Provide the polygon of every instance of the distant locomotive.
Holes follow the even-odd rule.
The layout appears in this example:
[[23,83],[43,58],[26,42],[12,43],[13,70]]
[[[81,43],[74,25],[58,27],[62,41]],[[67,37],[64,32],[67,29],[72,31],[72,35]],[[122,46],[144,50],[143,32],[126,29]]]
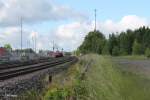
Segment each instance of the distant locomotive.
[[55,52],[51,51],[52,52],[48,52],[48,55],[51,57],[58,58],[59,57],[63,57],[64,56],[62,52],[58,51]]

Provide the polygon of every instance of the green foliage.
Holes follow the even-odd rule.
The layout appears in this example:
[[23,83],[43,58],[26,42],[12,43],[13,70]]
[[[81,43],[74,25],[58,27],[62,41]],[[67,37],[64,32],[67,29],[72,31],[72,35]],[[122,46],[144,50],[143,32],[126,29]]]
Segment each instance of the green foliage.
[[67,99],[70,95],[70,91],[67,89],[63,88],[59,89],[60,88],[55,88],[53,89],[48,91],[44,98],[44,100],[67,100]]
[[114,34],[110,34],[109,37],[108,43],[109,47],[108,48],[111,55],[112,55],[113,51],[113,48],[117,46],[118,46],[118,38],[117,40],[118,36]]
[[15,99],[13,100],[42,100],[42,96],[39,91],[38,93],[37,90],[30,90],[28,91],[27,91],[24,93],[20,95]]
[[146,57],[150,58],[150,48],[147,48],[145,52]]
[[118,56],[119,54],[119,48],[116,46],[115,46],[112,51],[112,55],[114,56]]
[[[78,84],[77,82],[73,89],[74,94],[73,94],[76,99],[77,100],[87,100],[88,96],[90,92],[89,92],[84,80],[82,80],[78,79]],[[81,74],[81,73],[80,72],[80,74]]]
[[8,50],[12,50],[12,48],[10,44],[5,44],[4,47],[5,48]]
[[132,47],[134,40],[133,32],[130,30],[125,31],[127,32],[123,32],[119,35],[118,39],[119,37],[119,41],[120,53],[121,55],[125,55],[132,54]]
[[142,54],[142,48],[141,44],[139,44],[135,39],[133,46],[133,53],[134,55],[138,55]]
[[81,80],[81,74],[84,69],[84,65],[87,63],[84,58],[84,60],[82,60],[81,58],[77,64],[73,66],[68,69],[67,73],[60,74],[60,77],[56,79],[56,78],[57,77],[53,78],[53,82],[51,83],[50,88],[46,93],[44,97],[44,100],[88,100],[84,98],[87,98],[87,93],[88,95],[86,85],[85,86],[84,81]]
[[72,85],[74,86],[70,89],[66,87],[60,88],[54,88],[49,90],[44,97],[44,100],[71,100],[69,99],[74,98],[75,99],[76,97],[76,100],[83,100],[81,99],[86,100],[85,97],[86,99],[88,94],[87,89],[84,83],[84,82],[78,79],[76,79],[76,83]]
[[120,51],[119,54],[121,56],[125,56],[129,55],[125,50],[121,48],[119,51]]
[[[101,56],[93,54],[91,54],[80,57],[78,65],[71,68],[76,68],[68,72],[76,76],[75,78],[68,76],[66,76],[70,78],[68,79],[72,79],[76,82],[71,82],[71,87],[67,87],[66,85],[60,88],[61,87],[54,88],[49,90],[46,94],[44,98],[44,100],[149,100],[150,96],[150,82],[149,80],[134,74],[127,72],[121,70],[122,66],[120,66],[115,63],[113,63],[111,58],[105,56]],[[84,67],[89,61],[93,61],[92,62],[89,66],[89,70],[85,73],[85,78],[82,80],[79,78],[81,74]],[[114,59],[117,57],[113,58]]]
[[108,42],[106,42],[102,50],[102,54],[105,55],[109,55],[110,54],[109,50],[109,46]]
[[78,49],[74,51],[73,54],[77,56],[81,55],[80,54],[80,50]]
[[[141,54],[145,54],[146,48],[150,48],[150,28],[143,26],[138,29],[134,30],[128,30],[124,32],[113,34],[115,33],[110,34],[108,39],[105,39],[104,35],[100,32],[99,31],[89,32],[89,33],[85,38],[84,42],[82,44],[79,48],[79,51],[84,54],[89,53],[107,54],[113,55],[113,51],[114,47],[118,47],[119,55],[129,55],[134,54],[138,55]],[[138,43],[135,43],[135,39],[136,41]]]
[[103,34],[101,32],[97,31],[92,31],[94,32],[89,32],[89,34],[85,37],[84,41],[80,47],[79,48],[80,52],[84,54],[89,53],[96,53],[101,54],[102,52],[102,50],[104,46],[105,42],[105,38]]
[[[150,96],[150,81],[147,79],[131,73],[129,72],[125,72],[121,70],[122,66],[117,65],[117,64],[112,62],[112,59],[108,58],[110,57],[106,57],[95,55],[88,55],[87,57],[86,55],[86,60],[89,59],[87,60],[93,59],[93,62],[91,66],[90,65],[90,70],[86,73],[87,77],[85,80],[84,86],[86,87],[87,91],[89,94],[86,95],[87,98],[81,100],[149,100]],[[78,99],[76,100],[80,100],[82,99]]]

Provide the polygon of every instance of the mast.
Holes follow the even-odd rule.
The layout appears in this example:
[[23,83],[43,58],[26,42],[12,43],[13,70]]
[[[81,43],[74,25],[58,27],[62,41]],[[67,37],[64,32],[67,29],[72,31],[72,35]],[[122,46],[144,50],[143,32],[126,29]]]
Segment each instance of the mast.
[[53,42],[53,53],[55,48],[54,45],[54,40]]
[[35,34],[35,53],[37,50],[37,46],[36,45],[37,45],[36,41],[37,43],[36,32]]
[[97,25],[97,9],[94,10],[95,14],[95,26],[94,31],[96,31]]
[[23,33],[22,29],[23,25],[22,24],[22,18],[21,16],[21,21],[20,25],[21,31],[20,29],[21,35],[20,39],[21,37],[21,42],[20,40],[21,44],[20,43],[21,46],[21,53],[22,51],[22,45],[23,47],[22,42]]

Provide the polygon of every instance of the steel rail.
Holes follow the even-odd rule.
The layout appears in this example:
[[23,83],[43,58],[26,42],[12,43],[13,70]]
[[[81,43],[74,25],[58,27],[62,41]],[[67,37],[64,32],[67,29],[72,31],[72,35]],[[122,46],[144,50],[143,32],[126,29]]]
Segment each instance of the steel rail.
[[52,61],[40,62],[36,64],[28,65],[17,67],[19,66],[7,69],[0,70],[0,75],[2,75],[4,73],[9,73],[15,71],[19,71],[23,69],[31,68],[43,66],[49,64],[51,64],[63,61],[64,60],[70,59],[71,58],[67,58],[63,59],[60,59]]
[[24,68],[17,70],[9,71],[5,72],[1,72],[0,75],[0,79],[1,81],[4,80],[15,77],[26,74],[34,72],[40,70],[52,67],[59,65],[64,64],[68,62],[72,62],[76,60],[78,60],[74,57],[70,57],[72,58],[68,58],[64,60],[52,62],[42,64],[38,66],[32,66],[25,68]]
[[64,59],[62,58],[46,58],[48,59],[44,59],[34,60],[28,61],[15,63],[3,64],[0,65],[0,70],[8,69],[13,68],[19,67],[22,66],[31,65],[40,63],[48,61],[52,61],[60,59]]
[[46,58],[40,58],[29,60],[17,61],[11,61],[0,63],[0,66],[4,66],[7,65],[5,66],[14,64],[27,63],[33,61],[45,60],[50,59],[56,59],[54,58],[44,57]]

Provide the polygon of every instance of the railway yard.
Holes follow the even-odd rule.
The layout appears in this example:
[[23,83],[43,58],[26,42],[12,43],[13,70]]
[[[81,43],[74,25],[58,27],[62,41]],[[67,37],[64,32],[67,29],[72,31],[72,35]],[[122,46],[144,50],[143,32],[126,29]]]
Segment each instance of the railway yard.
[[[0,65],[0,98],[4,98],[16,96],[16,95],[21,93],[28,89],[37,88],[39,89],[43,87],[42,84],[49,83],[52,81],[52,76],[63,71],[64,70],[66,70],[69,66],[77,61],[77,58],[73,56],[66,56],[57,58],[48,57],[25,61],[13,61],[2,63]],[[48,78],[45,83],[40,81],[42,80],[40,79],[45,79],[45,77],[49,77]]]

